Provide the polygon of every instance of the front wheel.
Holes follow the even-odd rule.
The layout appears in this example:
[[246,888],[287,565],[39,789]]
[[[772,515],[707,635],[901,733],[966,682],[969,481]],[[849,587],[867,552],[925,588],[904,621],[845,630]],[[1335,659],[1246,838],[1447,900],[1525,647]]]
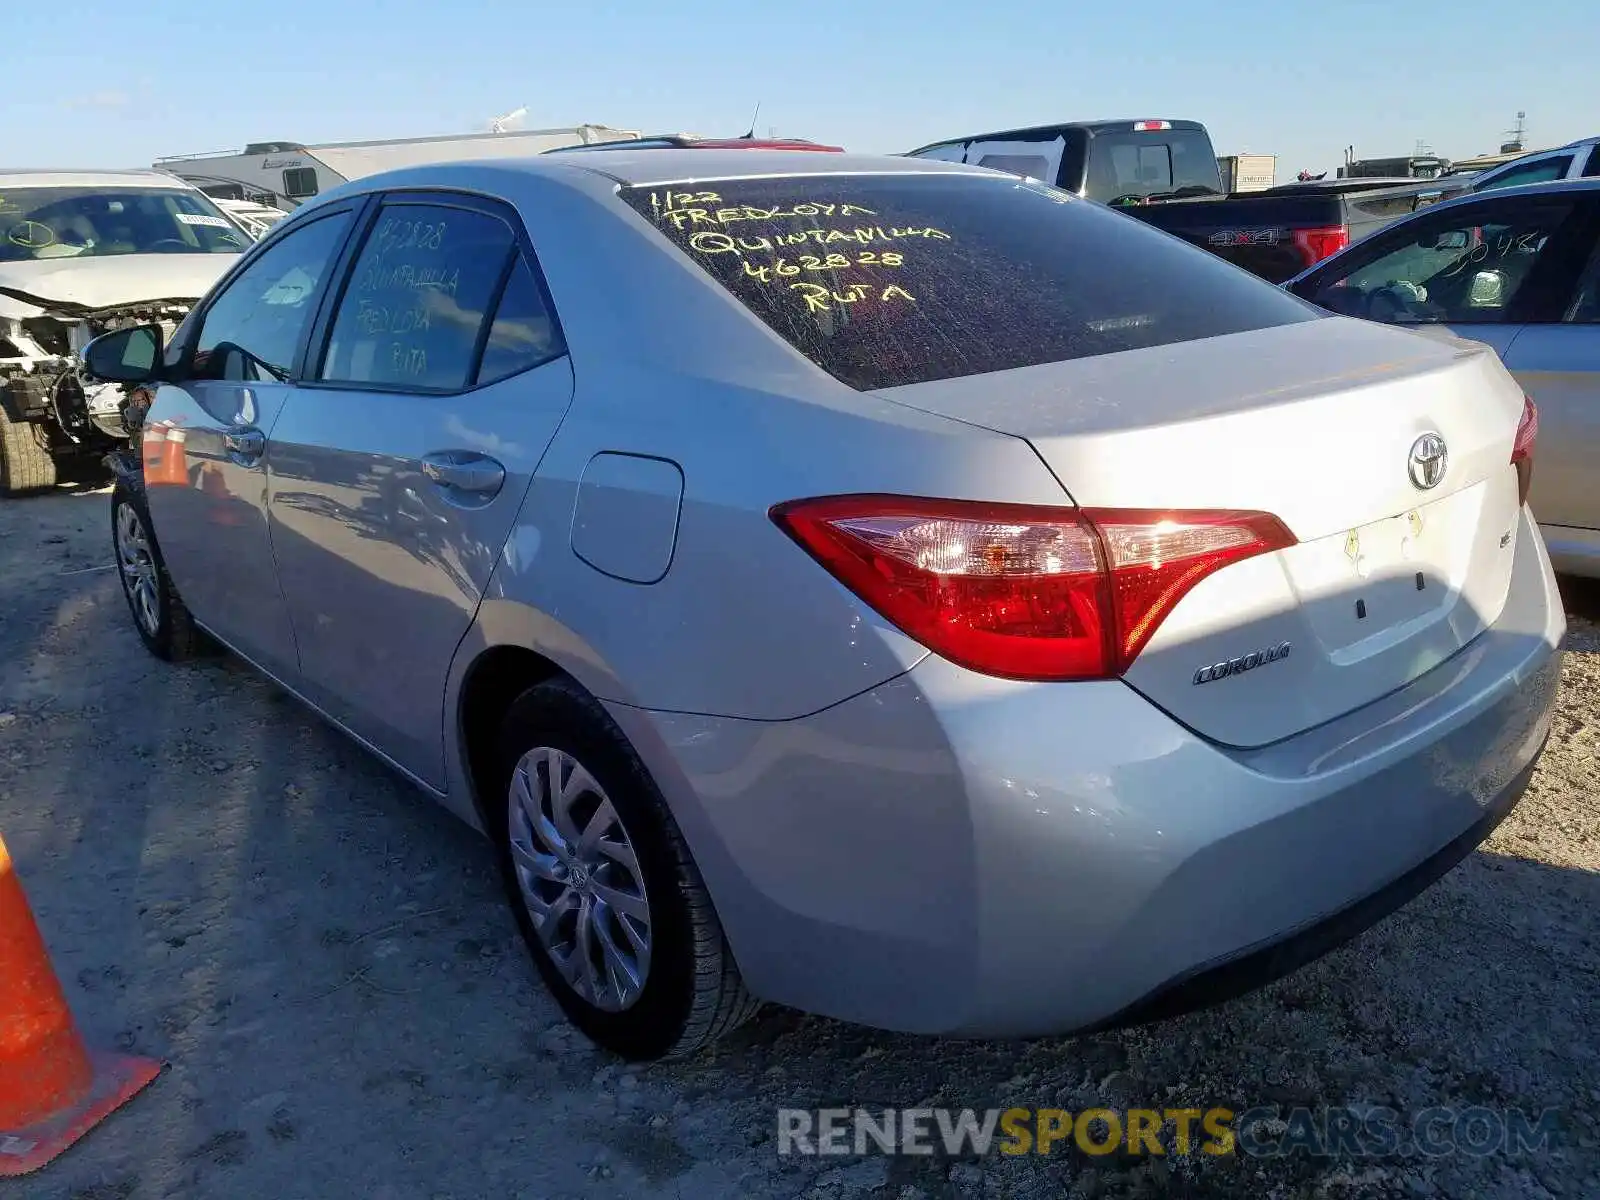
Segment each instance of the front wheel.
[[147,509],[140,495],[128,485],[119,481],[112,493],[112,524],[113,544],[124,593],[138,634],[148,650],[158,658],[174,662],[197,657],[214,649],[210,639],[196,626],[170,578],[153,535]]
[[17,496],[54,487],[58,480],[57,466],[42,428],[30,422],[13,420],[4,406],[0,404],[0,496]]
[[658,789],[603,707],[573,684],[562,679],[531,688],[511,707],[501,730],[498,812],[491,813],[504,882],[520,929],[545,983],[569,1019],[595,1043],[627,1059],[642,1061],[685,1055],[739,1027],[760,1005],[745,989],[704,884]]

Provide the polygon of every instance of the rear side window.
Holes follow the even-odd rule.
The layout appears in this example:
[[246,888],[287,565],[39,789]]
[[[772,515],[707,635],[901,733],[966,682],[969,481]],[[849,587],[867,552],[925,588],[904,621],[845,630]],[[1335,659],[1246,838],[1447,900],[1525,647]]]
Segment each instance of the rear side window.
[[965,161],[966,149],[966,143],[947,143],[914,152],[907,157],[912,157],[930,159],[960,163]]
[[1011,155],[997,154],[982,156],[977,165],[982,167],[1007,173],[1048,181],[1052,174],[1050,160],[1043,155]]
[[513,250],[513,233],[502,220],[476,210],[400,202],[384,207],[358,255],[337,312],[321,377],[326,382],[365,384],[394,390],[452,391],[467,388],[475,370],[480,334],[494,305]]
[[1122,214],[1033,182],[972,175],[907,173],[702,181],[691,185],[624,187],[620,195],[690,258],[800,352],[847,385],[866,391],[1200,339],[1318,318],[1316,310],[1258,278]]
[[494,383],[557,357],[565,352],[564,344],[547,300],[526,259],[519,254],[503,291],[485,343],[475,383],[479,385]]

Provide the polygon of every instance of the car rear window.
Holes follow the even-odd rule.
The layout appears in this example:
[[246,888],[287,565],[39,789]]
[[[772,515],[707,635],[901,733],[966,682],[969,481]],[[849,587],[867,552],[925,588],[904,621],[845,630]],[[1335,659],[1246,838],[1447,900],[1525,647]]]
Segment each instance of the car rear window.
[[1182,191],[1185,195],[1218,193],[1221,183],[1220,172],[1209,137],[1196,129],[1158,132],[1099,132],[1089,142],[1089,167],[1084,187],[1087,198],[1110,204],[1150,196],[1163,197]]
[[1125,215],[1034,182],[976,175],[896,173],[771,177],[621,188],[621,197],[793,347],[845,384],[863,391],[1164,345],[1315,319],[1317,310],[1254,276]]

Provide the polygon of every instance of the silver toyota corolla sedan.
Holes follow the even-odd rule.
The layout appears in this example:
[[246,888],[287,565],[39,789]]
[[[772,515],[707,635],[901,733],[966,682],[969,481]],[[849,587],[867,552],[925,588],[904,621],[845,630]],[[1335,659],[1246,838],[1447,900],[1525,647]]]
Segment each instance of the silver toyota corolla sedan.
[[94,374],[155,391],[112,501],[113,538],[138,635],[163,659],[224,645],[275,679],[491,838],[532,956],[569,1017],[596,1042],[633,1059],[685,1052],[737,1026],[762,999],[894,1030],[957,1035],[1039,1035],[1134,1023],[1202,1005],[1292,970],[1377,920],[1471,852],[1518,801],[1548,732],[1565,621],[1543,542],[1524,505],[1536,412],[1491,351],[1332,315],[1141,223],[1026,180],[939,161],[777,152],[664,149],[406,169],[345,185],[298,210],[242,258],[165,345],[150,327],[107,334],[86,351]]

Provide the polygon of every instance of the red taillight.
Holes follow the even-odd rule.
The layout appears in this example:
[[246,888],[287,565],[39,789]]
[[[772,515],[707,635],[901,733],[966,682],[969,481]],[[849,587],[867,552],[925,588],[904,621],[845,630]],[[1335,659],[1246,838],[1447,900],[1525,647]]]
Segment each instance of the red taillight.
[[1519,505],[1526,504],[1531,486],[1534,452],[1538,433],[1539,423],[1537,407],[1530,397],[1525,396],[1524,408],[1515,437],[1511,459],[1516,468],[1519,490]]
[[1294,537],[1275,516],[1251,512],[1081,509],[862,495],[799,501],[773,508],[773,519],[843,584],[903,632],[952,662],[989,675],[1035,680],[1112,678],[1126,670],[1179,600],[1203,578],[1234,562],[1294,544]]
[[1307,267],[1312,266],[1349,245],[1349,231],[1345,225],[1300,229],[1293,231],[1294,244],[1300,252]]
[[1171,122],[1166,120],[1143,120],[1134,122],[1133,131],[1161,131],[1172,129]]

